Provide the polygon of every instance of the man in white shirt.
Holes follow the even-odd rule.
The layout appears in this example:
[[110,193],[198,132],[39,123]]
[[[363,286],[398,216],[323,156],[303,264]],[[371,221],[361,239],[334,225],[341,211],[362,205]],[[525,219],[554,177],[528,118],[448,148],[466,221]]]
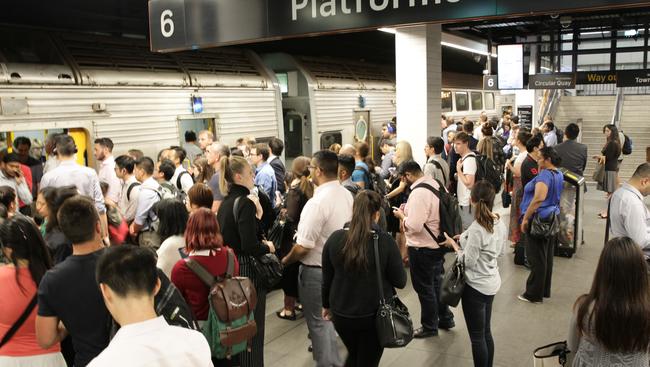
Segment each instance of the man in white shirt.
[[543,137],[545,144],[548,147],[553,147],[557,145],[558,144],[557,135],[553,122],[550,121],[545,123],[542,127]]
[[457,177],[457,194],[463,228],[465,231],[473,221],[473,215],[471,212],[471,206],[470,202],[471,190],[474,184],[477,171],[477,162],[476,155],[470,150],[469,145],[470,137],[466,132],[461,132],[456,135],[454,143],[454,148],[457,154],[462,158],[458,160],[456,167]]
[[157,274],[155,255],[150,250],[129,245],[110,247],[98,260],[96,277],[106,306],[115,320],[121,327],[105,350],[90,362],[89,367],[116,366],[128,366],[189,367],[212,366],[210,346],[204,336],[197,331],[169,325],[162,316],[157,316],[154,307],[154,296],[160,290],[161,282]]
[[123,183],[118,206],[126,222],[130,225],[134,219],[138,202],[138,198],[141,184],[136,178],[134,174],[135,162],[132,158],[127,155],[121,155],[115,159],[115,171],[117,176]]
[[645,163],[639,165],[630,180],[615,191],[611,198],[609,213],[610,226],[609,230],[610,238],[622,237],[627,236],[636,242],[641,248],[646,256],[646,260],[650,261],[650,210],[645,206],[644,198],[650,195],[650,163]]
[[94,155],[99,163],[98,175],[100,182],[106,182],[109,186],[107,197],[114,202],[118,203],[120,199],[120,193],[122,186],[115,170],[115,161],[112,152],[114,145],[111,139],[107,138],[99,138],[95,140],[94,151]]
[[351,219],[353,199],[349,192],[339,182],[337,178],[338,168],[338,158],[334,152],[322,150],[314,154],[309,168],[313,182],[317,187],[312,198],[307,202],[301,214],[300,221],[298,227],[296,244],[287,256],[281,260],[286,265],[300,261],[299,290],[313,347],[313,357],[318,367],[342,366],[343,362],[339,356],[333,324],[322,317],[322,300],[321,296],[322,280],[322,253],[325,242],[334,231],[341,229]]
[[170,183],[176,187],[179,191],[183,191],[187,195],[189,190],[194,184],[194,181],[191,174],[182,166],[182,164],[186,157],[186,153],[184,149],[178,146],[174,146],[165,151],[161,159],[165,158],[171,160],[174,164],[176,168],[174,175],[170,181]]

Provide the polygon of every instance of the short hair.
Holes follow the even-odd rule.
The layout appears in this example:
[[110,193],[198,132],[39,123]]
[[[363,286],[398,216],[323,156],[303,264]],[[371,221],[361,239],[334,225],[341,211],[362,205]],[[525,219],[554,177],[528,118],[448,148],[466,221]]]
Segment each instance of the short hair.
[[170,181],[174,175],[175,173],[176,168],[174,164],[171,160],[167,159],[162,159],[164,160],[160,161],[158,170],[163,173],[163,174],[165,181]]
[[223,245],[223,238],[220,231],[220,227],[215,215],[208,208],[200,208],[191,215],[188,221],[185,236],[186,249],[188,252],[200,250],[221,248]]
[[195,183],[188,191],[188,196],[189,202],[193,205],[204,208],[211,209],[213,202],[213,193],[211,189],[206,185],[202,183]]
[[441,154],[444,150],[444,144],[445,146],[444,140],[440,137],[434,136],[432,136],[427,138],[427,145],[432,148],[434,149],[435,154]]
[[467,133],[472,133],[474,129],[474,122],[470,120],[469,120],[463,123],[463,131]]
[[541,134],[537,134],[532,136],[531,137],[526,143],[526,148],[527,152],[532,153],[536,147],[537,148],[543,141],[543,137]]
[[208,136],[210,140],[214,140],[214,134],[209,130],[203,130],[199,132],[199,136],[202,135],[206,135]]
[[77,152],[77,148],[73,138],[69,135],[65,134],[57,135],[56,142],[56,152],[58,156],[72,156]]
[[115,157],[115,162],[116,166],[120,169],[124,169],[126,170],[128,174],[133,174],[133,172],[135,164],[135,160],[131,157],[127,155],[121,155],[116,158]]
[[27,145],[30,147],[32,146],[31,142],[29,138],[22,136],[18,136],[20,137],[16,137],[13,142],[13,146],[17,149],[20,145]]
[[141,150],[137,149],[129,149],[127,152],[127,154],[133,158],[135,160],[142,159],[140,158],[144,157],[144,153]]
[[568,139],[573,140],[577,139],[580,133],[580,128],[577,124],[573,123],[569,123],[564,130],[564,132]]
[[338,156],[338,161],[340,168],[345,169],[351,176],[356,166],[355,158],[352,155],[343,154]]
[[462,131],[457,133],[454,140],[455,142],[458,141],[465,143],[469,143],[470,139],[470,137],[466,132]]
[[362,158],[364,158],[368,156],[370,151],[369,146],[366,142],[360,141],[355,143],[354,142],[354,147],[358,155]]
[[112,152],[114,145],[111,139],[109,138],[99,138],[95,139],[94,143],[106,148],[108,148],[109,152]]
[[6,154],[2,157],[2,161],[5,163],[18,162],[20,163],[20,158],[18,154],[14,152],[8,154]]
[[0,186],[0,203],[4,205],[8,209],[10,205],[15,202],[16,198],[16,193],[14,189],[12,187],[8,186]]
[[313,158],[315,161],[317,167],[322,171],[325,176],[329,178],[333,178],[337,177],[338,173],[338,159],[337,154],[328,150],[321,150],[314,153]]
[[650,178],[650,163],[646,162],[639,165],[634,172],[632,177],[637,179]]
[[269,140],[268,145],[270,149],[272,154],[276,156],[281,156],[283,152],[284,148],[284,144],[282,140],[276,137],[274,137]]
[[398,170],[399,175],[405,175],[406,173],[415,174],[422,174],[422,170],[419,164],[413,160],[410,160],[403,162],[399,165]]
[[554,130],[555,128],[555,126],[553,122],[551,122],[552,120],[550,121],[545,123],[549,129],[550,130]]
[[170,199],[164,199],[156,203],[154,207],[157,216],[159,220],[158,233],[162,241],[172,236],[183,236],[186,229],[189,214],[184,204],[180,200]]
[[175,155],[179,160],[181,162],[183,162],[187,156],[187,154],[186,150],[179,146],[171,146],[169,149],[174,151]]
[[197,137],[195,132],[190,130],[186,131],[185,132],[184,137],[186,142],[193,142],[197,140]]
[[518,124],[519,122],[519,117],[517,116],[513,116],[512,115],[511,120],[513,123],[514,124]]
[[138,247],[131,245],[123,245],[108,248],[99,259],[96,266],[96,280],[98,284],[103,284],[109,287],[115,294],[121,298],[125,298],[129,296],[139,296],[143,295],[154,296],[155,291],[158,280],[158,271],[156,265],[156,258],[154,254],[150,249]]
[[50,232],[55,229],[60,229],[57,215],[60,208],[66,200],[79,194],[77,187],[72,185],[55,188],[51,186],[40,190],[47,204],[50,214],[46,224],[46,232]]
[[526,146],[528,141],[529,141],[532,136],[532,135],[529,130],[524,129],[520,129],[516,137],[519,142],[525,146]]
[[153,175],[155,166],[153,160],[150,158],[145,156],[139,159],[135,162],[135,166],[142,170],[148,175]]
[[555,149],[554,147],[545,147],[540,150],[541,157],[542,156],[544,160],[548,159],[554,166],[558,166],[561,164],[562,160],[558,153]]
[[88,197],[80,195],[76,195],[67,199],[61,206],[58,211],[57,216],[59,227],[65,236],[74,244],[78,244],[90,241],[95,238],[95,229],[99,219],[99,215],[93,201]]
[[213,143],[209,145],[209,146],[211,150],[213,149],[217,152],[222,156],[229,157],[231,154],[231,148],[227,145],[223,143],[219,142],[213,142]]
[[254,149],[256,149],[257,154],[262,156],[263,160],[266,161],[268,160],[270,153],[269,147],[267,144],[263,143],[258,143],[253,146]]

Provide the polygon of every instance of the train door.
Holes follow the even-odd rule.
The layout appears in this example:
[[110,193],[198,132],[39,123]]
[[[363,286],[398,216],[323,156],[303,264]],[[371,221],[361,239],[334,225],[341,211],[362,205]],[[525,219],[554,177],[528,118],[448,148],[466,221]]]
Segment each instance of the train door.
[[44,144],[46,137],[50,134],[61,133],[65,133],[69,135],[74,139],[78,152],[76,156],[77,163],[84,166],[90,166],[94,159],[89,149],[93,148],[90,142],[90,133],[85,128],[70,128],[68,129],[27,130],[21,130],[0,132],[0,149],[10,152],[14,152],[14,140],[21,138],[25,138],[29,139],[31,146],[28,154],[35,159],[43,161],[48,158],[47,154],[44,148]]
[[218,141],[219,137],[216,132],[215,123],[215,117],[197,118],[193,116],[188,118],[180,117],[178,119],[179,141],[179,145],[181,146],[185,145],[185,136],[186,132],[193,131],[198,139],[199,131],[207,130],[212,132],[214,136],[214,140]]
[[288,111],[284,117],[284,131],[285,153],[285,158],[294,158],[303,154],[303,132],[304,116],[301,114],[294,111]]

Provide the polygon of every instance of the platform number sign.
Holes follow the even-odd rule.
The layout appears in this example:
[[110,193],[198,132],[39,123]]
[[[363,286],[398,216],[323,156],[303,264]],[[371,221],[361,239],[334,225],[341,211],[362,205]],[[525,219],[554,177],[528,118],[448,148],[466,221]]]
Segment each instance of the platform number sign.
[[163,0],[161,1],[149,2],[149,18],[151,23],[150,30],[150,34],[152,45],[156,45],[153,51],[162,50],[187,49],[186,43],[185,24],[184,0]]
[[483,78],[483,89],[486,90],[499,90],[498,85],[498,80],[497,75],[485,75]]

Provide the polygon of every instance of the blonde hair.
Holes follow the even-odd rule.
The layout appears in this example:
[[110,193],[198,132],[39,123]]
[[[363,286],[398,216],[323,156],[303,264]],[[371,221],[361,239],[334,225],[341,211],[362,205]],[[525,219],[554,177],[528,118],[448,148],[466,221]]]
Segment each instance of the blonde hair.
[[235,156],[227,157],[223,156],[220,161],[220,190],[223,196],[227,196],[229,192],[230,187],[234,182],[234,175],[238,173],[240,174],[243,173],[246,167],[250,168],[250,164],[248,162],[245,158],[239,156]]
[[483,155],[488,157],[490,160],[494,161],[493,148],[494,143],[492,138],[488,136],[486,136],[480,140],[477,146],[477,149],[479,153]]
[[397,166],[403,162],[413,160],[413,155],[411,145],[406,141],[399,141],[396,146],[395,155],[396,160],[395,162]]

